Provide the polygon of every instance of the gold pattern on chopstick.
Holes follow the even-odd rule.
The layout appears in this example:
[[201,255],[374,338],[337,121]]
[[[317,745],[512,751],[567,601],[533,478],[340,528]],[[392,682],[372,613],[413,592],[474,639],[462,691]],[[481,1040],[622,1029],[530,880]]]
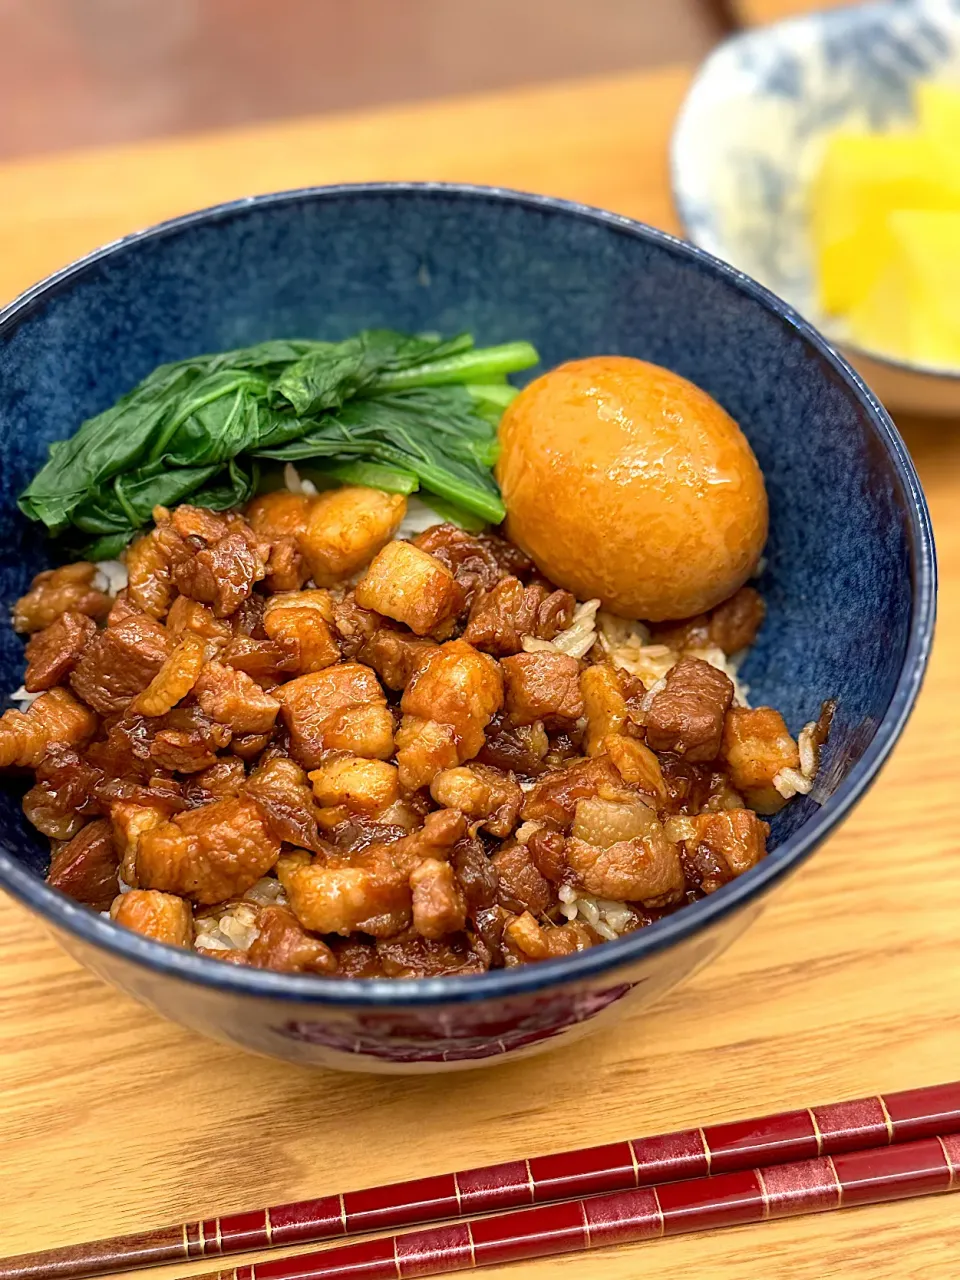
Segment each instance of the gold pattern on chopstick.
[[843,1185],[838,1173],[832,1156],[827,1155],[826,1159],[835,1180],[838,1194],[837,1208],[843,1207]]
[[216,1240],[216,1249],[218,1254],[222,1256],[223,1250],[221,1224],[219,1216],[215,1218]]
[[657,1188],[654,1184],[650,1189],[652,1192],[655,1202],[657,1211],[659,1228],[658,1236],[663,1237],[665,1234],[665,1218]]
[[462,1198],[459,1183],[458,1173],[454,1172],[452,1176],[454,1188],[458,1209],[458,1213],[462,1213]]
[[273,1228],[269,1208],[264,1208],[264,1229],[266,1238],[269,1245],[272,1246],[273,1240]]
[[402,1272],[399,1259],[398,1250],[398,1240],[395,1235],[392,1242],[393,1244],[393,1258],[397,1276],[397,1280],[402,1280]]
[[525,1159],[524,1163],[527,1175],[531,1198],[531,1204],[535,1203],[535,1184],[529,1159]]
[[640,1175],[639,1164],[636,1155],[634,1144],[631,1139],[628,1143],[632,1162],[635,1180],[635,1186],[640,1187]]
[[883,1096],[878,1095],[878,1101],[883,1113],[888,1135],[888,1143],[893,1145],[894,1139],[894,1130],[893,1123]]
[[823,1155],[823,1135],[816,1117],[815,1113],[812,1108],[808,1108],[807,1111],[811,1121],[816,1139],[818,1156]]
[[203,1221],[199,1220],[197,1225],[198,1227],[198,1234],[200,1253],[201,1256],[205,1256],[206,1246],[204,1231]]
[[937,1140],[941,1147],[946,1161],[949,1173],[948,1191],[954,1190],[957,1180],[957,1170],[953,1163],[942,1137],[937,1136]]
[[760,1190],[763,1208],[762,1216],[764,1220],[770,1219],[771,1203],[770,1198],[763,1175],[762,1170],[758,1168],[755,1171]]
[[477,1262],[475,1250],[475,1245],[471,1223],[466,1223],[469,1245],[470,1249],[471,1265],[473,1268],[477,1268]]
[[583,1221],[584,1233],[586,1246],[588,1249],[592,1247],[591,1235],[588,1217],[584,1202],[582,1200],[579,1202]]
[[701,1139],[705,1155],[707,1175],[711,1175],[712,1165],[712,1151],[709,1145],[704,1128],[700,1127],[697,1131]]
[[340,1218],[344,1236],[348,1233],[347,1220],[344,1197],[342,1191],[339,1195],[339,1200]]
[[190,1250],[188,1234],[188,1228],[185,1222],[182,1227],[183,1239],[184,1257],[189,1260],[190,1254]]

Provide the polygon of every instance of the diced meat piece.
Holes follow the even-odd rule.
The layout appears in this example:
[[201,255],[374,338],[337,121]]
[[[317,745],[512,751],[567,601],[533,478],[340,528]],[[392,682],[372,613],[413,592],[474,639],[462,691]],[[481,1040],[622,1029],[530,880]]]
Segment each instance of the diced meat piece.
[[678,622],[655,626],[652,630],[651,642],[679,650],[718,647],[729,655],[747,648],[753,644],[765,617],[765,604],[759,593],[751,586],[743,586],[730,598],[714,608],[711,612]]
[[53,745],[37,767],[35,784],[23,797],[23,810],[29,821],[40,831],[52,839],[68,840],[78,832],[88,817],[98,811],[94,793],[95,786],[102,778],[102,772],[80,756],[73,748]]
[[246,787],[246,794],[252,797],[259,806],[268,828],[276,839],[300,847],[320,852],[326,847],[319,835],[314,797],[303,770],[292,760],[279,755],[261,764],[252,772]]
[[257,592],[255,592],[241,602],[238,608],[229,618],[229,624],[235,637],[243,636],[261,640],[266,639],[266,633],[262,625],[266,604],[266,598]]
[[272,738],[272,733],[268,732],[263,734],[253,733],[245,734],[233,737],[230,746],[231,752],[238,756],[245,761],[252,761],[258,758],[266,749]]
[[87,615],[68,609],[42,631],[35,632],[26,647],[27,667],[23,685],[28,692],[40,692],[61,683],[73,669],[87,646],[97,632],[96,624]]
[[382,975],[394,978],[432,978],[456,975],[466,975],[484,972],[489,966],[479,946],[473,945],[463,932],[440,940],[429,940],[412,931],[399,937],[377,941],[376,953]]
[[331,974],[337,970],[337,961],[332,951],[322,940],[307,933],[291,911],[281,906],[266,906],[259,913],[258,920],[259,934],[246,953],[251,966],[282,972]]
[[130,601],[136,608],[157,620],[163,620],[167,615],[176,593],[173,583],[173,566],[190,558],[191,550],[170,520],[170,514],[165,508],[159,507],[154,510],[155,528],[148,533],[137,537],[127,548],[123,556],[128,575],[127,592]]
[[393,754],[394,722],[384,693],[371,669],[358,663],[341,663],[321,671],[299,677],[278,688],[276,693],[282,704],[282,716],[291,736],[291,752],[306,770],[317,769],[323,762],[324,752],[338,750],[373,759],[387,759]]
[[391,541],[379,552],[354,590],[358,605],[402,623],[421,636],[437,631],[458,613],[463,604],[463,593],[452,574],[439,560],[410,543],[402,541]]
[[412,540],[414,545],[439,559],[454,576],[464,592],[465,602],[468,606],[477,591],[490,589],[505,575],[491,546],[485,541],[452,524],[444,523],[432,526]]
[[502,846],[492,857],[491,863],[498,876],[498,901],[506,910],[517,913],[528,911],[535,916],[543,915],[554,902],[553,888],[538,869],[526,847],[521,844],[513,843]]
[[769,826],[758,818],[752,810],[742,808],[701,815],[690,819],[696,834],[686,842],[688,872],[695,887],[710,894],[757,864],[765,855]]
[[366,759],[356,756],[337,756],[309,774],[317,802],[323,807],[344,806],[350,810],[373,814],[380,812],[399,800],[399,780],[396,766],[379,759]]
[[504,942],[508,949],[507,963],[522,963],[556,958],[586,949],[593,945],[596,937],[583,925],[577,921],[561,925],[542,926],[528,911],[507,921],[504,931]]
[[[668,839],[654,812],[639,806],[630,816],[635,826],[642,820],[646,828],[626,840],[616,839],[606,846],[570,836],[566,843],[566,858],[580,885],[587,893],[617,901],[639,902],[648,907],[664,906],[680,900],[686,888],[678,846]],[[617,836],[619,823],[610,822],[609,836]]]
[[148,685],[133,702],[131,711],[147,717],[158,717],[166,714],[192,690],[198,679],[204,663],[206,649],[205,642],[198,636],[186,631],[165,659],[160,669]]
[[710,643],[720,648],[729,655],[750,647],[754,643],[764,620],[766,611],[763,599],[755,588],[744,585],[731,598],[717,606],[710,612],[709,633]]
[[401,703],[404,719],[397,741],[397,760],[402,788],[411,791],[429,784],[441,769],[459,764],[475,756],[484,744],[484,730],[503,701],[502,675],[495,661],[460,639],[440,646],[414,676],[405,690]]
[[186,596],[176,596],[170,607],[166,620],[166,626],[169,632],[177,636],[188,631],[207,641],[225,643],[231,639],[232,631],[229,622],[215,618],[211,608]]
[[589,757],[605,752],[604,738],[623,733],[629,719],[627,702],[617,669],[608,661],[586,667],[579,679],[587,726],[583,749]]
[[302,610],[317,615],[329,624],[333,624],[339,602],[335,600],[330,591],[318,588],[305,589],[297,591],[274,594],[264,602],[264,617],[273,610]]
[[111,806],[110,815],[115,846],[121,861],[120,875],[126,884],[139,888],[137,861],[142,838],[147,832],[163,825],[170,816],[164,807],[121,799]]
[[550,741],[542,724],[518,727],[506,725],[504,715],[498,715],[489,726],[485,743],[476,757],[477,761],[500,769],[531,777],[542,774],[547,766],[546,758],[550,750]]
[[397,840],[390,847],[390,854],[396,865],[404,870],[407,875],[422,858],[446,859],[455,845],[459,842],[466,832],[466,822],[460,813],[450,810],[440,810],[427,813],[421,827]]
[[298,537],[299,544],[310,568],[311,577],[318,587],[329,586],[351,576],[367,564],[395,534],[406,512],[406,499],[401,495],[388,494],[372,488],[346,486],[320,495],[311,502],[307,526]]
[[124,587],[117,595],[107,615],[105,624],[108,628],[117,626],[129,618],[141,616],[144,611],[138,608],[130,599]]
[[466,918],[465,900],[455,876],[454,870],[449,863],[427,857],[410,874],[409,881],[412,893],[412,912],[413,928],[425,938],[435,940],[463,929]]
[[431,782],[430,791],[433,798],[441,807],[458,810],[468,817],[480,820],[480,825],[494,836],[506,837],[516,824],[524,795],[514,776],[491,767],[474,763],[442,771]]
[[90,748],[88,755],[95,756],[108,773],[123,771],[124,756],[128,764],[143,761],[141,772],[158,768],[180,773],[193,773],[211,766],[215,761],[218,752],[230,744],[232,734],[229,726],[220,724],[207,716],[198,705],[174,707],[160,718],[148,719],[129,713],[111,727],[105,750],[97,743]]
[[272,540],[283,536],[298,538],[307,530],[311,510],[315,504],[315,496],[283,489],[279,489],[256,497],[248,505],[245,511],[246,520],[255,533],[267,540]]
[[246,771],[243,763],[240,759],[229,757],[217,761],[187,780],[184,785],[184,795],[189,807],[194,808],[207,804],[214,800],[238,795],[246,780]]
[[800,761],[798,745],[790,734],[780,713],[769,707],[751,709],[738,707],[729,709],[725,721],[720,755],[728,770],[733,785],[744,797],[748,806],[762,814],[775,814],[786,802],[774,787],[774,778],[782,768],[798,768]]
[[300,546],[300,536],[306,531],[314,499],[306,494],[277,490],[256,498],[248,505],[246,517],[253,531],[270,545],[267,563],[266,587],[272,591],[298,590],[310,576],[310,570]]
[[218,654],[218,660],[224,664],[242,671],[259,683],[273,684],[298,671],[298,656],[283,649],[272,640],[257,639],[243,634],[231,639]]
[[278,700],[265,692],[253,679],[242,671],[212,660],[204,666],[193,690],[198,703],[205,714],[218,723],[228,725],[234,735],[265,734],[272,730],[280,707]]
[[606,798],[616,799],[623,789],[622,779],[608,757],[602,756],[586,760],[580,760],[542,776],[525,796],[522,812],[524,820],[543,823],[558,829],[565,829],[572,823],[577,804],[581,799],[601,794]]
[[103,818],[86,825],[53,856],[47,876],[47,883],[72,898],[99,911],[107,910],[118,892],[119,857],[114,843],[111,823]]
[[655,812],[638,797],[626,797],[614,800],[593,796],[578,801],[571,831],[572,837],[603,848],[644,835],[651,827],[651,816]]
[[321,934],[335,933],[347,936],[356,931],[378,937],[392,937],[407,927],[411,917],[411,892],[408,881],[409,872],[405,875],[397,869],[383,847],[374,845],[359,856],[355,864],[316,863],[277,870],[294,913],[305,928]]
[[13,626],[18,633],[30,633],[42,630],[51,625],[63,612],[72,611],[97,619],[105,617],[110,610],[111,602],[109,595],[93,586],[98,570],[96,565],[81,561],[42,572],[34,577],[29,591],[15,603],[13,610]]
[[37,768],[52,744],[76,745],[87,742],[97,730],[97,717],[63,688],[55,688],[38,695],[26,710],[9,709],[0,716],[0,768],[14,767]]
[[225,512],[216,512],[208,508],[195,506],[187,503],[180,503],[168,513],[171,527],[183,541],[193,540],[191,545],[197,546],[197,542],[212,546],[239,529],[247,529],[244,521],[240,518]]
[[266,562],[265,587],[272,592],[296,591],[300,589],[309,578],[310,570],[295,538],[287,536],[278,536],[269,542],[269,552]]
[[499,883],[497,873],[479,840],[475,838],[463,838],[452,848],[451,863],[464,896],[468,914],[473,917],[478,911],[492,907],[495,903]]
[[[181,730],[168,728],[159,730],[153,740],[150,752],[153,763],[159,768],[174,772],[189,774],[205,770],[213,766],[217,757],[217,750],[230,744],[230,732],[226,731],[224,740],[211,742],[210,737],[197,729]],[[214,726],[218,729],[223,726]]]
[[306,674],[319,671],[339,661],[340,651],[332,629],[333,603],[326,591],[299,592],[300,599],[275,595],[268,603],[263,623],[267,636],[292,658],[292,670],[297,674]]
[[710,796],[710,780],[713,770],[711,766],[694,764],[677,756],[666,753],[658,757],[667,794],[665,807],[668,812],[675,814],[698,814]]
[[507,577],[490,590],[477,595],[473,603],[464,639],[483,650],[501,657],[521,652],[523,636],[530,636],[550,641],[570,624],[576,603],[574,596],[566,591],[551,591],[539,584],[526,587],[516,577]]
[[560,884],[568,871],[565,855],[565,838],[558,832],[542,828],[532,833],[526,843],[526,847],[532,861],[540,873],[552,884]]
[[177,894],[202,904],[212,904],[244,893],[275,865],[280,852],[280,843],[269,828],[256,802],[250,797],[220,799],[208,805],[179,814],[171,821],[160,823],[140,835],[136,856],[137,881],[140,886]]
[[433,640],[413,636],[381,626],[362,646],[359,651],[360,660],[374,669],[385,686],[391,690],[402,691],[437,647]]
[[603,740],[605,750],[624,782],[655,798],[661,805],[667,800],[667,789],[660,760],[650,748],[636,739],[618,735],[611,735]]
[[646,736],[648,745],[654,750],[672,752],[692,762],[712,761],[719,754],[725,716],[733,698],[733,684],[725,674],[706,662],[685,656],[667,674],[664,689],[654,696],[646,716]]
[[357,937],[331,938],[331,948],[337,964],[335,976],[339,978],[381,978],[385,976],[383,967],[378,956],[375,943],[371,940],[362,940]]
[[98,633],[86,647],[70,678],[70,684],[76,694],[93,709],[105,716],[122,710],[157,676],[173,645],[173,639],[161,624],[144,614],[139,613]]
[[215,616],[221,618],[230,616],[251,593],[255,584],[265,576],[266,568],[250,533],[236,531],[207,546],[173,568],[173,580],[182,594],[210,606]]
[[501,661],[505,690],[504,695],[508,724],[529,725],[541,721],[547,729],[562,729],[575,722],[583,713],[583,702],[580,691],[580,672],[577,660],[564,654],[540,651],[528,653],[518,653]]
[[110,910],[111,917],[114,922],[156,941],[179,947],[191,947],[193,940],[194,930],[191,906],[180,897],[169,893],[136,889],[116,897]]
[[338,637],[342,654],[349,661],[357,658],[368,641],[372,639],[383,624],[383,619],[373,611],[363,609],[357,604],[353,592],[349,592],[343,599],[335,604],[333,624]]

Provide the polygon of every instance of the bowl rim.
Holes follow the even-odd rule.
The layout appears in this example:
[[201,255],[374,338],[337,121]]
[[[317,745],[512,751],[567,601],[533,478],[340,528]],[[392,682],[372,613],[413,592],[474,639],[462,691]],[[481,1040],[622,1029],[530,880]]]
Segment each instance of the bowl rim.
[[[696,219],[690,216],[691,207],[680,175],[685,170],[680,158],[682,135],[694,122],[693,108],[716,64],[737,49],[763,44],[777,35],[791,30],[825,26],[858,25],[869,18],[903,16],[909,9],[898,0],[875,0],[874,3],[800,13],[767,25],[733,33],[720,42],[701,63],[688,88],[673,126],[669,148],[669,162],[672,196],[684,234],[691,243],[716,257],[720,246],[715,241],[709,250],[697,238],[692,228]],[[827,339],[836,346],[893,371],[947,383],[960,382],[960,366],[942,366],[917,362],[862,345],[839,336]],[[822,325],[824,336],[831,317],[818,312],[808,322],[814,327]]]
[[706,898],[632,934],[559,959],[480,974],[423,979],[342,979],[279,973],[230,965],[145,938],[120,926],[52,889],[7,851],[0,832],[0,886],[58,929],[117,958],[190,984],[242,996],[323,1007],[419,1007],[503,999],[599,977],[664,950],[715,924],[758,897],[799,865],[845,817],[868,789],[896,742],[914,706],[928,664],[936,611],[936,561],[930,516],[920,482],[905,445],[889,415],[856,372],[804,318],[758,282],[695,245],[623,215],[556,197],[466,183],[397,181],[326,185],[246,197],[182,215],[107,243],[31,287],[0,311],[0,342],[47,299],[56,296],[94,266],[137,245],[242,214],[245,210],[361,197],[420,197],[490,202],[580,221],[651,244],[708,275],[717,276],[773,313],[815,349],[859,403],[884,448],[905,498],[913,596],[907,653],[889,704],[865,753],[813,817],[752,870]]

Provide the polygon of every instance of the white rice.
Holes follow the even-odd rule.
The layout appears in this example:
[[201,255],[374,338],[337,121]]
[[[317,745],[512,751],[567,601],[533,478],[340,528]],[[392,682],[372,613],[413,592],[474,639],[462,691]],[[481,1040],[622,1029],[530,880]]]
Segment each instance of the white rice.
[[567,921],[580,919],[606,940],[614,940],[636,923],[637,917],[633,909],[624,903],[583,894],[572,886],[566,885],[559,889],[560,910]]
[[104,560],[96,562],[98,573],[94,580],[94,587],[114,597],[121,590],[127,586],[128,576],[125,564],[118,560]]
[[293,463],[286,463],[283,474],[285,487],[291,492],[311,496],[317,495],[318,490],[315,484],[308,479],[302,478]]
[[[651,697],[662,689],[665,677],[682,656],[681,652],[668,646],[650,643],[650,630],[642,623],[625,620],[601,610],[597,616],[600,646],[604,653],[615,665],[641,681]],[[727,675],[733,681],[735,704],[748,707],[749,687],[739,680],[738,671],[741,655],[729,657],[717,646],[685,650],[688,655],[705,661]]]

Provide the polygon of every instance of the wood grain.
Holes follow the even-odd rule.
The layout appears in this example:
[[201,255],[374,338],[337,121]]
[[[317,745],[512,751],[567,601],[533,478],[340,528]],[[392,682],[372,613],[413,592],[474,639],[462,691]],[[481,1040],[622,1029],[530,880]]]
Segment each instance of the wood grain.
[[[3,1252],[14,1252],[457,1167],[954,1078],[960,1057],[958,910],[960,869],[955,832],[955,765],[960,749],[960,436],[949,425],[902,424],[925,481],[938,537],[942,588],[938,641],[921,703],[881,781],[847,824],[770,903],[760,920],[726,955],[656,1006],[591,1039],[541,1058],[461,1075],[403,1080],[318,1073],[247,1057],[170,1026],[79,970],[17,905],[0,903],[0,1148],[4,1178]],[[356,177],[458,177],[560,193],[673,227],[665,160],[668,132],[689,73],[673,71],[352,118],[0,167],[0,296],[8,296],[73,253],[153,219],[245,191]],[[593,1276],[671,1280],[817,1280],[830,1275],[878,1280],[954,1280],[960,1229],[956,1208],[937,1200],[867,1209],[610,1251],[601,1259],[577,1257],[490,1270],[491,1277]]]

